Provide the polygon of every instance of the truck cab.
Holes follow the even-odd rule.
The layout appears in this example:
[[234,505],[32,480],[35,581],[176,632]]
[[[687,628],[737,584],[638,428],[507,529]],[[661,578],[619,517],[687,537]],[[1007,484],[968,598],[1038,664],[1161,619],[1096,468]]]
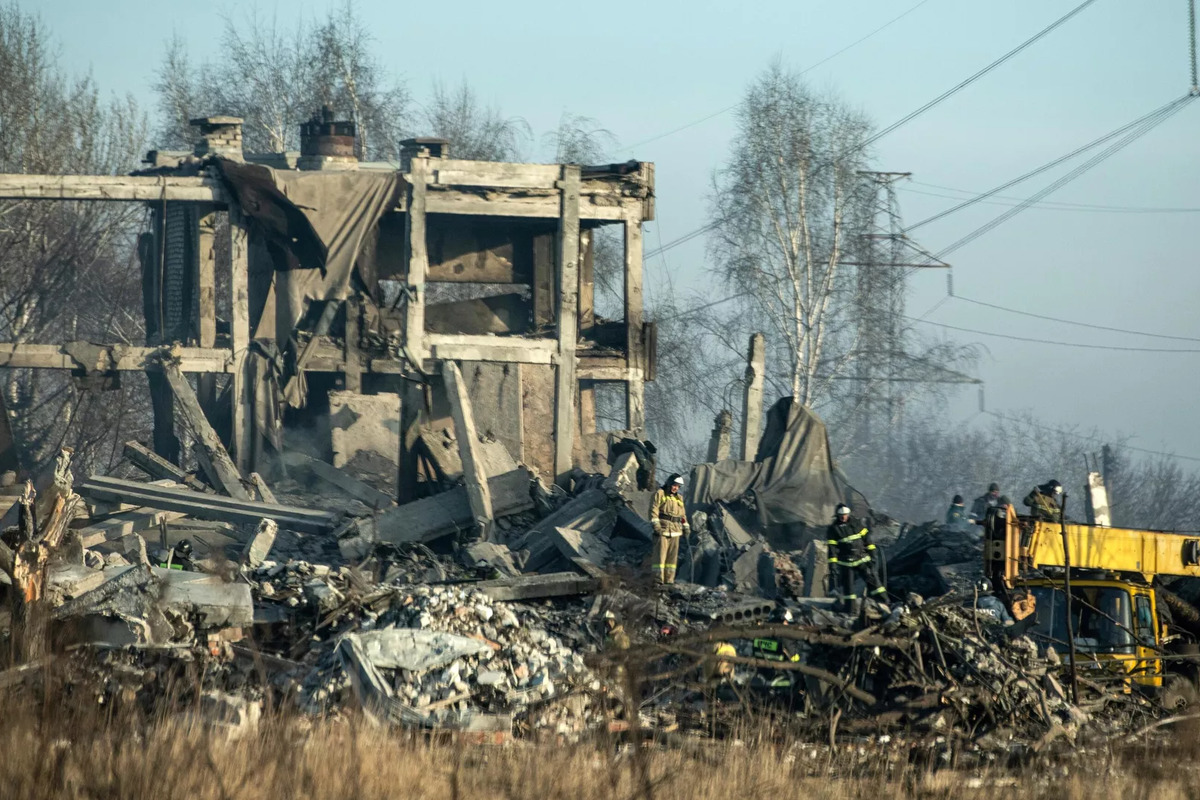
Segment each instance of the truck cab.
[[[1077,665],[1084,677],[1126,680],[1145,687],[1161,687],[1163,682],[1163,663],[1159,656],[1165,633],[1158,620],[1155,594],[1152,587],[1115,579],[1072,579],[1071,593]],[[1032,594],[1036,601],[1036,622],[1027,633],[1041,645],[1056,651],[1065,659],[1069,657],[1066,593],[1063,582],[1044,579],[1034,579],[1017,584]]]
[[1153,690],[1175,682],[1175,674],[1185,675],[1194,683],[1196,658],[1180,657],[1182,638],[1167,625],[1155,586],[1155,578],[1179,576],[1200,577],[1200,538],[1188,534],[1046,521],[1019,515],[1010,507],[992,510],[984,523],[984,569],[992,584],[1008,593],[1026,589],[1036,600],[1036,621],[1028,633],[1043,645],[1069,659],[1066,580],[1070,576],[1070,602],[1078,674],[1098,682],[1119,681]]

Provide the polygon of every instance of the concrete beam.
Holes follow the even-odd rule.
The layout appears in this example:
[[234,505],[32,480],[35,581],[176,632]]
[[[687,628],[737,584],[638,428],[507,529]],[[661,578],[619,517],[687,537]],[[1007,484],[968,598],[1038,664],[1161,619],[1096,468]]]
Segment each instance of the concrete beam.
[[755,457],[762,431],[763,389],[765,374],[765,336],[761,333],[755,333],[750,338],[744,386],[743,423],[741,460],[752,461]]
[[442,365],[442,376],[453,419],[466,488],[478,538],[485,540],[489,537],[493,521],[493,510],[487,475],[483,469],[478,437],[472,407],[462,375],[456,363],[452,361],[444,361]]

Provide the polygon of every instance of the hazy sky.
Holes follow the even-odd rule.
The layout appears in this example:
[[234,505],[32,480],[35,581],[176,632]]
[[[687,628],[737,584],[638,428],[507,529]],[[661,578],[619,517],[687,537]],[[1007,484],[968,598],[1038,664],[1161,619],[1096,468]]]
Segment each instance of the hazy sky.
[[[441,5],[359,0],[386,65],[421,99],[435,79],[454,83],[466,77],[486,100],[526,119],[540,137],[567,111],[597,118],[631,149],[614,155],[657,162],[658,220],[647,225],[648,250],[703,226],[710,175],[730,148],[733,118],[728,112],[671,135],[638,144],[735,104],[746,83],[776,54],[796,68],[807,68],[917,5],[917,0],[797,0],[743,4],[704,2],[458,2]],[[1120,209],[1032,208],[950,257],[957,294],[1025,311],[1106,326],[1200,339],[1200,282],[1195,253],[1200,210],[1199,101],[1048,200]],[[877,143],[876,168],[914,173],[901,195],[905,220],[917,221],[954,204],[955,190],[984,191],[1132,120],[1189,90],[1187,2],[1099,0],[1067,24],[969,88]],[[1193,397],[1200,388],[1200,352],[1180,354],[1094,350],[1011,341],[923,326],[929,333],[987,346],[979,368],[990,411],[1031,410],[1049,424],[1079,424],[1134,436],[1131,444],[1200,457]],[[1074,7],[1078,0],[1011,0],[1001,3],[926,0],[904,18],[807,75],[861,108],[882,128],[941,93]],[[172,0],[36,0],[23,6],[39,11],[58,39],[66,68],[91,72],[104,92],[131,93],[149,108],[154,69],[172,32],[180,34],[198,59],[217,58],[222,6]],[[926,317],[939,323],[1036,339],[1127,347],[1200,350],[1200,343],[1092,331],[949,300]],[[704,241],[698,239],[647,262],[649,290],[670,280],[684,288],[704,285]],[[1005,210],[1002,205],[979,205],[917,231],[914,238],[935,252]],[[928,271],[913,277],[909,313],[918,317],[946,295],[945,273]],[[330,3],[238,3],[224,8],[237,19],[252,8],[280,17],[324,14]],[[968,419],[978,409],[973,388],[955,404],[956,419]],[[1027,198],[1053,177],[1008,189],[1005,198]],[[1173,211],[1135,214],[1146,207]]]

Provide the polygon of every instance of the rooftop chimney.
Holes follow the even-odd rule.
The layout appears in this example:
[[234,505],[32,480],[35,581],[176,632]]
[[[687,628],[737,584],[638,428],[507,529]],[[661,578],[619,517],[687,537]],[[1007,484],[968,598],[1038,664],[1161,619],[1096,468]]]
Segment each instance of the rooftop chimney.
[[450,142],[445,139],[433,137],[417,137],[400,141],[400,150],[401,172],[409,172],[412,158],[417,157],[426,157],[440,159],[449,158]]
[[319,112],[314,114],[310,120],[300,125],[300,140],[301,144],[300,157],[296,167],[303,170],[356,169],[358,164],[356,153],[356,128],[354,123],[349,121],[335,121],[333,111],[325,105]]
[[209,116],[189,120],[191,125],[199,128],[200,137],[195,143],[194,154],[199,157],[210,155],[218,155],[225,158],[239,161],[243,160],[242,126],[243,118],[228,116]]

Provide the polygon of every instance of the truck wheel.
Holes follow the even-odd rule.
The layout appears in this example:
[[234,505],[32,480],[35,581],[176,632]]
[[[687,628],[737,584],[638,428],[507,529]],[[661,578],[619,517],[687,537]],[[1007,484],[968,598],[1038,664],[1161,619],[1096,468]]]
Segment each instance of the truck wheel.
[[1200,705],[1200,695],[1195,684],[1189,679],[1180,675],[1170,675],[1165,678],[1160,700],[1163,707],[1168,711],[1177,712]]

